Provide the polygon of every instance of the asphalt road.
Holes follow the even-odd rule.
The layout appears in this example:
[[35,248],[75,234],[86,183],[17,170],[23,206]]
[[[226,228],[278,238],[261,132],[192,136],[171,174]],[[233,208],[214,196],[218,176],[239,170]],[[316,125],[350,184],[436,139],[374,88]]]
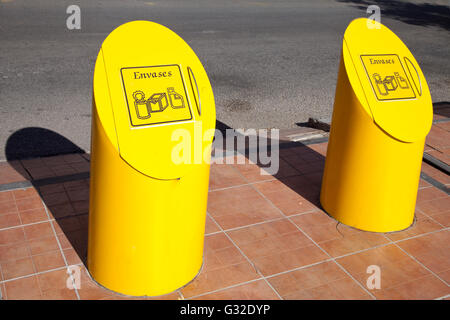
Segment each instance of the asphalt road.
[[[158,22],[172,29],[187,41],[202,61],[210,77],[215,95],[218,120],[234,128],[292,128],[311,117],[327,118],[331,116],[343,32],[352,19],[365,16],[368,2],[319,0],[301,1],[214,1],[210,0],[188,1],[157,0],[150,2],[133,0],[125,1],[110,0],[96,1],[0,0],[0,158],[5,158],[5,146],[9,138],[22,128],[37,127],[55,131],[86,151],[90,148],[91,86],[94,63],[102,41],[116,26],[129,21],[142,19]],[[393,30],[409,47],[420,64],[429,84],[434,102],[450,101],[450,16],[449,1],[435,1],[429,6],[417,1],[407,4],[403,1],[380,1],[381,22]],[[81,30],[67,30],[66,25],[66,7],[75,3],[81,7]],[[139,51],[139,42],[134,48]],[[149,38],[141,41],[153,41]]]

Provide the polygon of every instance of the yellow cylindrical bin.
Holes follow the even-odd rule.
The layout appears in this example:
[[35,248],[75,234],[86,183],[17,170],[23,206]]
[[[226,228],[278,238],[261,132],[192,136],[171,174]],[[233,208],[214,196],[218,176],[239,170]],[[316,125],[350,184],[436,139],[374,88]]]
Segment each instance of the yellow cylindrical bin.
[[366,19],[355,19],[348,27],[344,35],[330,135],[320,197],[321,203],[325,211],[337,220],[347,225],[366,231],[383,232],[397,231],[409,227],[413,221],[425,139],[432,125],[432,105],[430,93],[424,76],[412,54],[398,37],[386,27],[378,23],[374,25]]
[[190,282],[202,268],[203,246],[212,138],[215,125],[215,107],[212,89],[206,73],[200,61],[186,42],[170,30],[156,23],[145,21],[134,21],[123,25],[114,30],[103,43],[96,62],[93,83],[93,116],[92,125],[88,268],[93,279],[106,288],[124,294],[138,296],[154,296],[171,292]]

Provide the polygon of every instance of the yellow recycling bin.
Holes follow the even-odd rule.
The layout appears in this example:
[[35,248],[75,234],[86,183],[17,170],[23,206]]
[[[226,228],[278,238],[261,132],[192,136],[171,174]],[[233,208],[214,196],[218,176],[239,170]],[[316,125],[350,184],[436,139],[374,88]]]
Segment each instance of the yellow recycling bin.
[[202,267],[204,233],[209,177],[211,147],[215,125],[215,107],[212,89],[204,68],[192,49],[174,32],[156,23],[145,21],[134,21],[123,25],[114,30],[103,43],[96,62],[93,83],[93,115],[92,126],[88,268],[93,279],[106,288],[123,294],[139,296],[165,294],[180,288],[194,278]]
[[432,103],[430,93],[424,76],[412,54],[399,38],[386,27],[378,23],[374,29],[368,28],[368,19],[356,19],[350,23],[344,35],[329,142],[321,190],[321,203],[326,212],[342,223],[365,231],[384,232],[397,231],[409,227],[413,221],[425,139],[432,125]]

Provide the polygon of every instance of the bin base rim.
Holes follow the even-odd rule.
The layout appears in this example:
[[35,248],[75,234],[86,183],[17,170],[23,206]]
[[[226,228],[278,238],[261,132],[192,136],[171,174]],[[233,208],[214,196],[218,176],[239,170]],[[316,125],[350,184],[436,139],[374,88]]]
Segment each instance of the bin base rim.
[[185,284],[180,287],[177,288],[172,291],[158,295],[147,295],[137,296],[121,293],[108,288],[101,284],[97,281],[94,278],[91,274],[88,268],[86,268],[87,273],[90,279],[91,280],[97,285],[102,288],[114,294],[119,295],[126,298],[126,297],[133,298],[153,298],[165,296],[175,292],[187,286],[193,282],[199,276],[203,269],[204,265],[204,256],[202,256],[202,263],[199,270],[191,280]]
[[402,232],[407,230],[415,226],[416,222],[416,216],[414,213],[414,217],[413,220],[411,224],[405,228],[397,230],[385,231],[379,231],[367,230],[356,227],[342,222],[338,220],[329,213],[324,207],[321,201],[320,202],[321,208],[325,214],[331,218],[338,223],[346,226],[359,231],[369,232],[381,234],[389,233],[389,234],[398,232]]

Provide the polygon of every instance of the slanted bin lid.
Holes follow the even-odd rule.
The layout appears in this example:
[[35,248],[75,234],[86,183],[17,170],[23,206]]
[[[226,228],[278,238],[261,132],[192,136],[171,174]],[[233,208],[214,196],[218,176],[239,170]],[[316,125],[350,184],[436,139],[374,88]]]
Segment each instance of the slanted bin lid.
[[[119,26],[104,41],[97,60],[94,75],[94,97],[99,117],[111,142],[118,150],[124,161],[143,174],[160,179],[176,179],[181,177],[191,168],[191,164],[177,164],[172,161],[172,151],[175,146],[180,144],[180,134],[176,134],[176,130],[184,129],[190,132],[191,146],[193,146],[194,133],[198,136],[215,127],[215,105],[211,86],[203,66],[193,51],[184,40],[167,28],[149,21],[135,21]],[[203,148],[212,142],[201,139]],[[191,163],[194,163],[194,155],[191,151]]]
[[343,49],[343,59],[351,85],[362,106],[372,117],[375,123],[390,135],[399,140],[406,142],[413,142],[424,138],[431,128],[433,112],[431,97],[425,78],[417,62],[409,50],[395,34],[382,24],[377,24],[379,28],[372,29],[368,28],[368,19],[360,18],[351,22],[344,34]]

